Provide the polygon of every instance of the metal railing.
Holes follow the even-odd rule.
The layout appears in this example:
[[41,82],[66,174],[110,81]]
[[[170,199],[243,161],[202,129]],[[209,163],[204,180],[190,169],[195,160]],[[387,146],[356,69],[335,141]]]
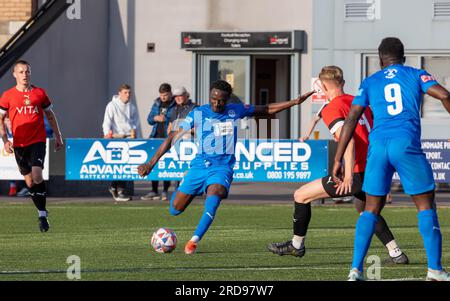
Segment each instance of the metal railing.
[[38,8],[38,9],[32,16],[6,43],[0,50],[0,77],[2,77],[12,66],[46,31],[56,20],[72,3],[65,0],[48,0]]

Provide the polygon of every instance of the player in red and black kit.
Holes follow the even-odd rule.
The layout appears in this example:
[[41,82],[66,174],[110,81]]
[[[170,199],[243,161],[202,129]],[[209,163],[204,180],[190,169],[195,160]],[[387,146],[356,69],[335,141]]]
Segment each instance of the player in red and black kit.
[[[30,192],[30,195],[39,213],[39,225],[41,232],[46,232],[49,230],[48,215],[46,208],[46,186],[42,174],[46,152],[46,134],[44,122],[44,112],[55,135],[55,151],[59,151],[63,146],[63,142],[55,114],[52,110],[52,105],[45,91],[42,89],[31,85],[30,79],[31,75],[31,69],[30,64],[25,61],[19,61],[14,65],[13,74],[16,80],[16,86],[4,92],[0,99],[0,134],[2,138],[6,152],[10,153],[14,153],[19,169],[25,180]],[[4,123],[4,118],[8,115],[11,121],[13,136],[13,143],[7,139]]]
[[[332,197],[355,196],[355,207],[360,214],[364,209],[365,194],[362,190],[369,141],[368,137],[373,123],[371,110],[367,108],[357,126],[354,135],[344,155],[345,163],[343,184],[339,188],[330,175],[313,181],[299,188],[294,194],[295,202],[295,208],[293,224],[294,236],[292,240],[286,242],[269,244],[268,249],[275,254],[282,255],[304,256],[306,248],[304,243],[311,216],[311,202],[315,200]],[[319,76],[325,93],[330,102],[322,111],[322,117],[334,138],[338,140],[346,117],[349,113],[352,102],[354,97],[345,93],[343,89],[345,83],[342,70],[334,65],[323,68]],[[409,261],[407,257],[399,248],[385,220],[380,216],[376,229],[376,235],[387,248],[392,262],[399,264],[407,264]]]

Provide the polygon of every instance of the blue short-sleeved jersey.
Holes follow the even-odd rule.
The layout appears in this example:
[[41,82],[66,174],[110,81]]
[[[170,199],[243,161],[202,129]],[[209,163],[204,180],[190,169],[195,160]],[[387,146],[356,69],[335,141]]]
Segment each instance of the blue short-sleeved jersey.
[[232,104],[226,105],[224,112],[220,113],[215,113],[208,104],[196,108],[190,112],[186,118],[179,126],[184,130],[189,130],[194,128],[196,137],[195,140],[198,147],[198,152],[190,166],[204,166],[208,167],[211,165],[227,165],[232,166],[235,162],[235,147],[237,139],[237,127],[238,123],[236,121],[245,117],[249,117],[253,115],[255,110],[254,106],[238,104]]
[[360,105],[365,107],[370,105],[374,115],[374,126],[370,136],[370,140],[377,139],[401,137],[407,136],[416,140],[420,140],[421,134],[420,117],[420,113],[422,98],[422,93],[426,93],[429,87],[438,83],[427,71],[401,65],[393,65],[379,71],[363,81],[357,95],[353,101],[353,105]]

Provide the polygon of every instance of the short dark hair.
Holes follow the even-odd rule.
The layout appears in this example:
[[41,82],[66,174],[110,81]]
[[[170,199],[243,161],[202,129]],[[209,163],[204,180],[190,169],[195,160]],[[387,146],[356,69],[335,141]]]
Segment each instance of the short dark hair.
[[26,62],[28,61],[23,60],[20,60],[16,61],[13,67],[13,71],[18,65],[26,65],[30,67],[31,67],[30,63]]
[[403,59],[404,57],[404,46],[400,39],[399,39],[395,37],[386,37],[388,38],[384,38],[379,46],[378,50],[380,57],[384,58],[387,57],[395,59]]
[[233,93],[233,89],[231,85],[226,81],[222,80],[218,80],[212,83],[210,91],[213,89],[217,89],[222,91],[226,93],[229,97]]
[[119,92],[120,92],[124,90],[131,90],[131,86],[127,84],[121,84],[119,88]]
[[159,93],[167,93],[167,92],[171,93],[172,89],[170,84],[166,83],[164,83],[160,85],[159,89]]

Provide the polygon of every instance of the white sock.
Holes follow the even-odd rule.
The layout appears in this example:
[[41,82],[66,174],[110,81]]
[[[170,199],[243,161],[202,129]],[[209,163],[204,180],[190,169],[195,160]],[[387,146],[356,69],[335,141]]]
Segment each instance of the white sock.
[[39,217],[47,217],[47,211],[39,211],[38,209]]
[[195,243],[197,243],[199,241],[199,237],[198,236],[194,236],[189,240]]
[[292,238],[292,243],[293,245],[296,249],[300,249],[304,244],[304,242],[305,236],[300,236],[294,235],[293,240]]
[[401,249],[400,248],[397,244],[395,240],[393,240],[387,244],[386,245],[387,248],[389,252],[390,257],[397,257],[401,255],[402,253]]

